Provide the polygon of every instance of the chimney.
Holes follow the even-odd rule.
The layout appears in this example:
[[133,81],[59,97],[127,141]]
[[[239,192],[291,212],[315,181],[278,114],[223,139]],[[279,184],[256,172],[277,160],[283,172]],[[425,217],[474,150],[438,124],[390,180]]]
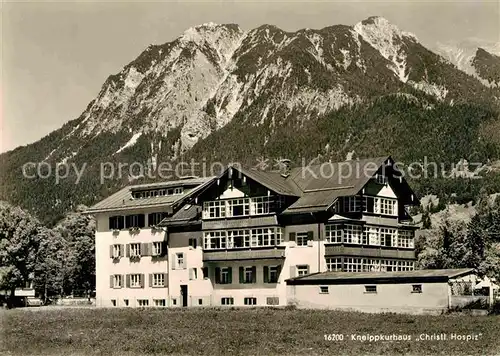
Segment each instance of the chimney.
[[290,160],[288,159],[281,159],[280,162],[280,170],[281,176],[285,178],[289,176],[290,172]]

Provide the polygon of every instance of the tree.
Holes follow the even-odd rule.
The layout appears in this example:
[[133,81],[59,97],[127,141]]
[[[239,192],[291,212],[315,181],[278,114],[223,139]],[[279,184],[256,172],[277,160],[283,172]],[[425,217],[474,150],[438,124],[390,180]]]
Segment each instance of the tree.
[[33,279],[33,274],[39,254],[40,236],[41,226],[39,222],[21,209],[10,205],[8,203],[0,202],[0,266],[1,272],[0,285],[0,289],[9,290],[12,298],[16,288],[25,287],[26,283]]

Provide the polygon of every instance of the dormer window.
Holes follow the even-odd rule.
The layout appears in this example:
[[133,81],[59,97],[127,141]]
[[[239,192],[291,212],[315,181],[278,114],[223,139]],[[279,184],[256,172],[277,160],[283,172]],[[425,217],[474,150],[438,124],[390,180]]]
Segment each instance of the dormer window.
[[174,189],[174,194],[177,195],[183,194],[183,189],[182,187],[178,187]]

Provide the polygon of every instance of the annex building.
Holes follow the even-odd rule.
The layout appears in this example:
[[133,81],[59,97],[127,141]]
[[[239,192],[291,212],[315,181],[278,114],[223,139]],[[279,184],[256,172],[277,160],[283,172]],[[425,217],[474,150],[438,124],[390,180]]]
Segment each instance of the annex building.
[[[409,206],[418,205],[419,201],[389,156],[370,159],[350,161],[295,168],[281,172],[270,172],[231,166],[216,177],[183,179],[169,182],[129,186],[91,207],[87,212],[96,216],[96,306],[142,307],[149,306],[173,307],[194,306],[249,306],[286,305],[294,298],[286,281],[323,272],[357,274],[361,275],[413,271],[415,258],[414,243],[415,228],[408,212]],[[294,293],[303,293],[297,286]]]

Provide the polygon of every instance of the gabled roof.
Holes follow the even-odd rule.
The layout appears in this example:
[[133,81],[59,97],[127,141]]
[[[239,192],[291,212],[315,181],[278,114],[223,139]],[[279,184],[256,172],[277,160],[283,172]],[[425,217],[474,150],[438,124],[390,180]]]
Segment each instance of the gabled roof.
[[420,282],[443,282],[453,278],[465,276],[474,273],[473,268],[466,268],[462,269],[436,269],[393,272],[328,272],[316,273],[297,277],[286,280],[287,284],[295,285],[308,284],[357,284],[374,283],[378,284],[397,283]]
[[[201,189],[212,181],[214,177],[200,178],[187,179],[157,183],[128,186],[124,188],[89,208],[85,213],[94,213],[110,211],[125,210],[141,208],[149,208],[163,206],[171,206],[179,203],[196,192]],[[141,199],[135,199],[131,196],[133,191],[151,189],[169,188],[170,187],[184,187],[182,194],[153,197]]]
[[305,213],[320,210],[325,210],[334,203],[337,198],[344,196],[350,196],[358,194],[367,183],[385,162],[391,158],[387,156],[368,159],[331,163],[330,162],[306,167],[293,168],[289,178],[295,182],[302,192],[301,197],[283,212],[284,214],[293,213]]

